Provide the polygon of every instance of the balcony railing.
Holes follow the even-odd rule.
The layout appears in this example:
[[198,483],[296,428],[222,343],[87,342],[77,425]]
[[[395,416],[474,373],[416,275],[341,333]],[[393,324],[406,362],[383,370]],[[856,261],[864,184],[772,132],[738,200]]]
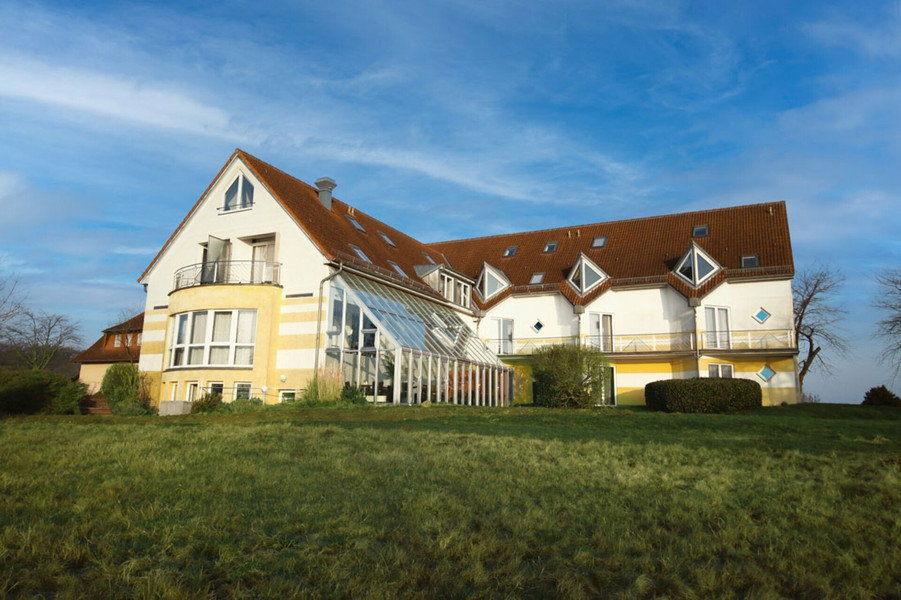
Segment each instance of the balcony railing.
[[279,285],[281,263],[262,261],[254,261],[217,261],[190,265],[177,270],[174,276],[174,290],[203,285],[232,284],[266,284]]
[[694,332],[624,334],[626,335],[549,337],[531,338],[490,339],[485,342],[497,355],[529,355],[539,348],[554,345],[584,344],[597,348],[606,353],[651,353],[688,352],[698,350],[752,350],[791,349],[795,348],[795,340],[793,330],[750,330],[727,332],[701,332],[699,339]]

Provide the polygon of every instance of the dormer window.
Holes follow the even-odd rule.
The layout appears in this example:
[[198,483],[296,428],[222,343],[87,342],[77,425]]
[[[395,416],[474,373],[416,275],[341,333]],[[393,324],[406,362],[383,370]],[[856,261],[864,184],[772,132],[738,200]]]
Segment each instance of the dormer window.
[[505,276],[503,272],[485,263],[476,285],[478,291],[482,298],[486,301],[500,293],[511,285],[509,279]]
[[555,242],[550,242],[546,243],[546,244],[543,251],[545,253],[551,253],[555,252],[558,246],[558,242],[554,241]]
[[352,215],[348,214],[344,215],[358,231],[365,233],[366,231],[360,224]]
[[507,258],[515,256],[517,252],[518,248],[518,246],[510,246],[505,249],[505,250],[503,254],[503,257]]
[[242,209],[247,209],[252,207],[253,203],[254,187],[243,174],[239,174],[230,187],[227,189],[222,210],[224,212]]
[[529,282],[530,285],[535,285],[542,284],[544,280],[545,274],[544,272],[537,272],[532,275]]
[[396,245],[384,232],[380,231],[378,231],[379,236],[390,246],[392,247],[396,247]]
[[567,280],[574,289],[582,296],[599,285],[607,278],[607,275],[593,262],[582,253],[570,273]]
[[708,225],[698,225],[694,226],[693,230],[692,237],[707,237],[709,234],[709,230]]
[[405,273],[399,265],[394,262],[389,260],[388,263],[396,272],[405,278],[408,278],[407,274]]
[[679,262],[675,270],[676,274],[691,285],[696,288],[709,279],[714,275],[721,270],[721,266],[698,246],[693,243],[688,251]]
[[741,257],[741,268],[753,268],[759,266],[759,259],[758,255],[745,255]]
[[372,261],[369,258],[360,248],[350,243],[349,245],[359,258],[366,262],[371,264]]
[[591,246],[592,249],[602,248],[606,245],[607,237],[605,236],[599,236],[593,238]]

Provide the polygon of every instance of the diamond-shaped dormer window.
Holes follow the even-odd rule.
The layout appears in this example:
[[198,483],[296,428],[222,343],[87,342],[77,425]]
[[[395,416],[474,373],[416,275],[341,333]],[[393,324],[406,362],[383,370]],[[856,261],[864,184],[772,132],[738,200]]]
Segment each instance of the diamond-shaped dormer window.
[[504,290],[512,284],[502,271],[484,263],[482,271],[477,281],[477,290],[483,300],[488,300]]
[[699,246],[692,244],[690,248],[678,263],[674,272],[679,276],[694,287],[698,287],[707,280],[721,270],[721,266],[712,258],[703,251]]
[[583,254],[581,254],[579,259],[570,272],[567,280],[580,295],[584,295],[607,279],[607,275],[592,261]]

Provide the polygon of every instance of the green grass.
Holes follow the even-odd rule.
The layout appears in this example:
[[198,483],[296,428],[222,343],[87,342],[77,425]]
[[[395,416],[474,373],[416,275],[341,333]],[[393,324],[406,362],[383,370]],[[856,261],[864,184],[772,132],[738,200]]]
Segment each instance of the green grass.
[[0,420],[0,597],[269,598],[302,597],[440,597],[901,598],[901,409],[819,405],[764,409],[748,415],[667,415],[633,408],[570,412],[526,408],[476,409],[457,407],[277,411],[168,418],[34,417]]

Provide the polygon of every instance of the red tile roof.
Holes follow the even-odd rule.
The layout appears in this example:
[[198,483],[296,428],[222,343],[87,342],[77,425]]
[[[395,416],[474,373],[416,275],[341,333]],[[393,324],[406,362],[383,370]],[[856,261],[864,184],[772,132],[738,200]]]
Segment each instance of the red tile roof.
[[121,323],[110,327],[104,330],[104,334],[92,345],[87,349],[73,358],[72,361],[78,363],[105,363],[128,362],[137,362],[140,356],[140,346],[133,345],[129,347],[125,346],[115,347],[107,342],[108,336],[131,333],[140,333],[143,329],[144,313],[140,313]]
[[[298,225],[305,231],[328,260],[342,261],[404,282],[423,291],[439,295],[419,281],[414,266],[429,264],[422,254],[427,254],[440,265],[446,256],[451,268],[476,280],[485,261],[504,272],[514,285],[487,303],[479,303],[484,309],[513,293],[555,290],[563,294],[575,304],[586,304],[611,287],[660,283],[667,283],[686,296],[703,296],[727,278],[793,276],[793,263],[785,203],[779,202],[485,237],[425,244],[335,198],[329,211],[320,201],[315,188],[238,148],[140,278],[147,273],[234,158],[242,160],[278,202],[282,204]],[[693,240],[725,269],[696,290],[671,273],[677,262],[685,253]],[[582,298],[564,280],[582,252],[612,278]],[[758,255],[759,268],[741,269],[741,256]],[[528,286],[534,272],[546,272],[543,286]],[[707,225],[710,233],[705,237],[691,237],[695,225]],[[373,263],[369,265],[356,256],[350,245],[358,246]],[[607,238],[604,248],[591,249],[592,240],[600,235]],[[543,253],[546,242],[559,242],[555,253]],[[411,279],[405,279],[397,274],[388,261],[394,261]],[[518,245],[515,257],[503,258],[505,248]],[[366,231],[361,233],[346,216],[351,215]],[[389,245],[378,232],[386,234],[395,245]]]

